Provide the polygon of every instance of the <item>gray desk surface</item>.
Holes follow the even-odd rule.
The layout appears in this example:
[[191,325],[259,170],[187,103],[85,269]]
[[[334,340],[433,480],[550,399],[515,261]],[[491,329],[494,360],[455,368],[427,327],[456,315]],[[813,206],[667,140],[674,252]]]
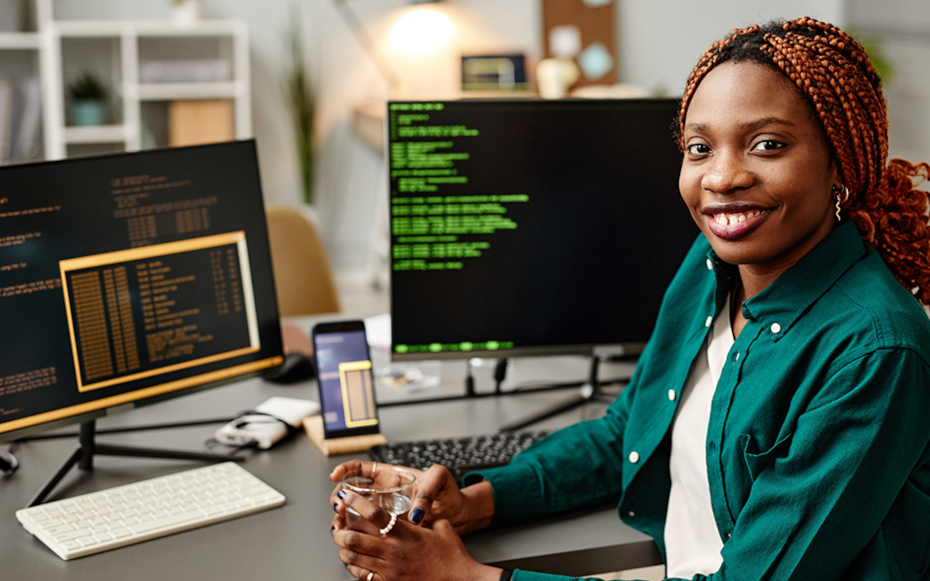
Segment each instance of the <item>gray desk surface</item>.
[[[344,581],[353,579],[339,561],[329,533],[332,511],[327,502],[332,486],[326,477],[334,466],[351,456],[324,457],[303,433],[267,451],[250,453],[244,467],[287,496],[286,505],[265,512],[67,562],[61,560],[20,526],[13,513],[25,504],[73,447],[74,439],[26,442],[17,451],[22,466],[14,475],[0,479],[0,579],[31,580],[73,579],[114,580],[197,580],[298,579]],[[581,575],[657,564],[659,556],[650,538],[623,525],[612,506],[529,524],[465,536],[466,545],[474,558],[487,563],[562,574]],[[396,441],[492,432],[503,424],[572,397],[570,390],[517,396],[386,408],[381,409],[383,434]],[[314,382],[282,387],[256,378],[98,420],[98,428],[232,416],[275,395],[317,400]],[[85,493],[196,467],[197,463],[103,456],[96,459],[94,472],[81,473],[75,469],[53,494],[53,499]],[[119,444],[197,450],[218,425],[99,436],[99,441]],[[584,360],[565,359],[518,361],[507,384],[536,379],[584,378],[586,371]],[[443,363],[441,386],[415,395],[427,397],[462,391],[463,362]],[[550,429],[581,420],[577,410],[539,425]],[[475,370],[479,392],[491,389],[490,368]],[[379,399],[392,400],[411,396],[379,388]],[[628,371],[605,365],[601,377],[611,377]],[[604,412],[602,408],[587,410],[589,416]]]

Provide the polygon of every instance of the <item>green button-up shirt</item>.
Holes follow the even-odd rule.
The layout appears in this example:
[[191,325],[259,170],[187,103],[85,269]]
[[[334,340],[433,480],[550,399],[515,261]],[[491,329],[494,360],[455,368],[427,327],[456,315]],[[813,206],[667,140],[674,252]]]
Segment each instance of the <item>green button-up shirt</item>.
[[[697,580],[930,580],[930,321],[916,300],[895,280],[875,251],[861,240],[852,222],[840,226],[770,286],[741,305],[747,323],[731,349],[714,394],[706,443],[707,472],[716,527],[724,544],[720,571]],[[568,427],[534,445],[506,467],[480,473],[493,485],[496,506],[495,523],[504,524],[613,499],[624,522],[652,536],[663,554],[669,483],[670,429],[689,371],[719,313],[738,275],[735,268],[718,259],[702,235],[695,243],[668,290],[653,334],[629,385],[602,418]],[[560,577],[517,571],[513,581],[552,581]]]

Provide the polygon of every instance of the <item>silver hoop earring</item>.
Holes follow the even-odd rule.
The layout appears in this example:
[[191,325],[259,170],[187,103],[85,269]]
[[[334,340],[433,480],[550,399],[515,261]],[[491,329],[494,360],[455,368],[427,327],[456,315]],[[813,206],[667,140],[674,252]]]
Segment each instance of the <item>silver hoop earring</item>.
[[[844,186],[834,186],[831,189],[834,195],[836,211],[835,213],[837,221],[841,221],[841,204],[845,204],[849,197],[849,190]],[[843,193],[842,201],[840,196],[841,192]]]

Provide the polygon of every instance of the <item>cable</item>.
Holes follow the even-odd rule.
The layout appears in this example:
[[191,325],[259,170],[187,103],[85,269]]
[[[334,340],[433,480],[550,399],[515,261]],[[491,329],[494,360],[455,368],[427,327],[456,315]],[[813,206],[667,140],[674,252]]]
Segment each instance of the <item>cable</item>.
[[508,358],[499,358],[497,362],[494,373],[495,385],[495,389],[494,393],[498,395],[502,394],[501,387],[502,383],[506,376],[508,364]]
[[466,359],[466,372],[465,383],[466,397],[475,397],[476,394],[474,377],[472,373],[472,369],[470,359]]

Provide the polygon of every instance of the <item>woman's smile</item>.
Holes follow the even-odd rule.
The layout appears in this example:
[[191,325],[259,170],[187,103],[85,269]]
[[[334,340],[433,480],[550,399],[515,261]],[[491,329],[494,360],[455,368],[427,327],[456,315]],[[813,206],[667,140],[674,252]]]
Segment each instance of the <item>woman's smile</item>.
[[744,236],[755,230],[768,218],[770,210],[750,204],[735,203],[731,204],[718,205],[712,204],[704,207],[702,212],[707,218],[707,227],[714,235],[727,240],[734,240]]

